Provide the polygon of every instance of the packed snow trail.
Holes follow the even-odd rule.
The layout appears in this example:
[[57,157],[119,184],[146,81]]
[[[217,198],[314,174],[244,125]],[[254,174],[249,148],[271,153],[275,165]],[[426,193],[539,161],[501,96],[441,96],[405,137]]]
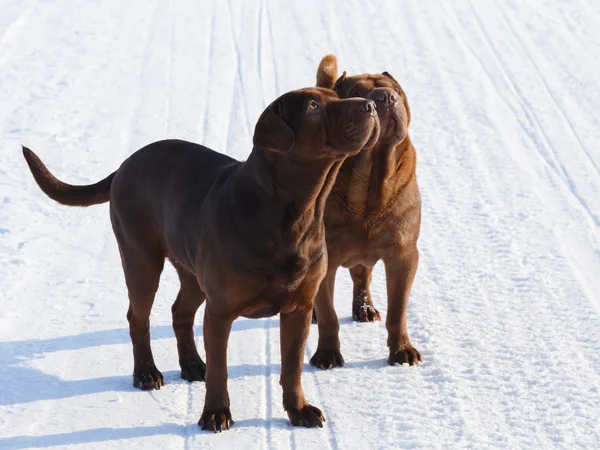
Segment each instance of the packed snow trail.
[[[356,0],[338,4],[313,1],[286,5],[272,0],[95,2],[0,0],[0,431],[0,448],[232,448],[597,448],[600,437],[600,93],[600,3],[582,0],[526,4],[488,0],[379,2],[377,8]],[[255,121],[266,105],[282,92],[312,85],[319,58],[332,51],[348,74],[389,70],[404,86],[412,111],[411,136],[419,155],[418,177],[423,197],[423,224],[419,247],[422,256],[409,307],[409,330],[425,361],[420,367],[388,366],[385,323],[359,324],[351,322],[351,281],[344,269],[339,272],[335,295],[346,367],[320,372],[307,364],[316,347],[316,326],[311,328],[302,381],[308,400],[323,409],[327,421],[323,429],[293,429],[281,405],[278,318],[235,321],[229,345],[229,386],[235,427],[217,436],[200,430],[196,424],[203,406],[204,384],[181,381],[169,311],[179,286],[174,269],[165,269],[150,320],[155,360],[167,383],[159,392],[141,392],[131,386],[132,357],[126,319],[127,295],[106,205],[83,209],[62,207],[47,199],[35,184],[22,158],[20,144],[30,146],[60,178],[72,183],[93,183],[110,173],[133,151],[154,140],[173,137],[195,141],[242,160],[248,154]],[[382,265],[376,266],[372,289],[375,304],[385,317],[386,291]],[[202,308],[195,323],[198,347],[202,349]]]

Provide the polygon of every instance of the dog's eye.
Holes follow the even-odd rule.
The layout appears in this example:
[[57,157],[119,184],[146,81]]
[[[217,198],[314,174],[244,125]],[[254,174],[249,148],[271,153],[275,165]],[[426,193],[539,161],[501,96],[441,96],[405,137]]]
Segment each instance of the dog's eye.
[[316,111],[319,107],[318,103],[316,101],[312,100],[309,104],[308,107],[308,111],[312,112]]
[[362,95],[356,90],[352,92],[351,97],[362,97]]

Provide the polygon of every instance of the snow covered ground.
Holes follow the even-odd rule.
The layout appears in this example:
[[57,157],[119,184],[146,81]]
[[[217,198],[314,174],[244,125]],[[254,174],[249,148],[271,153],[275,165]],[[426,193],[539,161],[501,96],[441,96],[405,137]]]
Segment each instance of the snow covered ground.
[[[346,2],[304,1],[285,6],[275,0],[148,0],[142,1],[0,0],[0,448],[58,447],[97,448],[536,448],[598,448],[600,437],[600,66],[600,4],[592,0],[506,1],[493,0]],[[311,330],[302,382],[309,401],[322,408],[327,420],[324,429],[292,429],[281,406],[278,318],[236,321],[230,342],[229,371],[234,428],[219,435],[202,432],[196,424],[203,406],[204,384],[181,381],[169,311],[179,286],[173,269],[166,269],[151,318],[154,357],[168,384],[160,391],[141,392],[131,386],[132,357],[126,319],[126,291],[106,205],[83,209],[62,207],[47,199],[36,186],[21,156],[20,143],[32,147],[59,177],[76,184],[102,179],[139,146],[167,137],[190,139],[243,160],[250,149],[253,125],[266,104],[285,91],[311,85],[321,56],[335,52],[343,70],[353,73],[388,70],[401,81],[414,112],[410,133],[419,153],[419,179],[423,197],[421,260],[408,313],[412,340],[425,359],[420,367],[387,367],[384,323],[356,324],[351,321],[350,276],[340,270],[336,293],[346,367],[325,372],[307,365],[316,345],[316,326]],[[384,270],[377,266],[372,288],[376,305],[385,313]],[[201,309],[195,330],[202,348]]]

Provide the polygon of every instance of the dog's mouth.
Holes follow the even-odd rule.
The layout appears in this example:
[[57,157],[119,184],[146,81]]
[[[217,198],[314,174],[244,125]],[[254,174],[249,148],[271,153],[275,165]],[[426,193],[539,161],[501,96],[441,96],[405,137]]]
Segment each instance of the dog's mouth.
[[377,141],[379,134],[379,122],[377,116],[371,116],[362,123],[353,123],[349,124],[346,130],[345,137],[347,141],[358,146],[359,148],[370,148],[374,146]]
[[377,142],[379,138],[380,132],[379,126],[374,126],[370,136],[369,137],[367,141],[362,148],[366,149],[370,149],[374,147]]
[[381,105],[377,103],[377,107],[380,120],[380,133],[378,142],[381,144],[388,144],[402,141],[406,136],[406,126],[404,122],[402,112],[397,105]]
[[378,144],[388,145],[401,142],[407,136],[407,112],[404,106],[402,98],[398,92],[390,88],[384,88],[380,87],[372,90],[366,95],[366,98],[373,100],[375,103],[380,123],[380,132]]

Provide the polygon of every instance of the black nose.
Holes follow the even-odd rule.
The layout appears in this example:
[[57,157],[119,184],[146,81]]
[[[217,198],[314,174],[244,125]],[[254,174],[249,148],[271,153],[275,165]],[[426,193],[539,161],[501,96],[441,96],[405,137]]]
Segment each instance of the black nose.
[[361,104],[360,106],[362,111],[363,111],[372,116],[376,115],[376,106],[374,101],[370,100],[364,100]]

